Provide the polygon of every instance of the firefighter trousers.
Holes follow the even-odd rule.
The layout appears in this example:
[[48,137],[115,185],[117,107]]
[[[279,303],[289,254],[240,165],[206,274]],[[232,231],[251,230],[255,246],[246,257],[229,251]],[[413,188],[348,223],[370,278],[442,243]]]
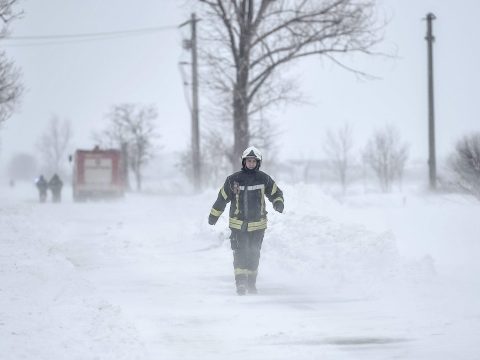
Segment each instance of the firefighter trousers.
[[259,230],[250,232],[244,231],[232,230],[232,233],[230,237],[234,261],[233,263],[234,267],[235,275],[256,275],[259,263],[260,256],[260,252],[263,240],[265,230]]

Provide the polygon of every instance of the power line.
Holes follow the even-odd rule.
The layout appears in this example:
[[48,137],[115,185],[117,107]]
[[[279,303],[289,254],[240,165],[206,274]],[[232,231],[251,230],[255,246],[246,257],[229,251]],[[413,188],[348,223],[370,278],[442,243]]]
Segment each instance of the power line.
[[107,32],[87,33],[65,34],[50,35],[32,36],[8,36],[3,39],[10,40],[44,40],[63,39],[67,39],[97,37],[107,36],[112,35],[129,34],[151,32],[165,31],[166,30],[176,29],[179,27],[176,25],[169,25],[171,26],[156,27],[142,28],[126,30],[120,30]]
[[[107,32],[85,33],[62,34],[31,36],[7,36],[0,39],[4,46],[13,47],[50,45],[74,43],[101,40],[106,40],[124,37],[147,35],[153,33],[171,30],[178,29],[178,25],[169,25],[171,26],[154,27],[112,31]],[[29,43],[25,43],[25,41],[30,41]],[[3,42],[7,40],[7,44]]]
[[153,33],[145,33],[143,34],[116,35],[102,37],[92,38],[83,38],[67,40],[40,41],[34,42],[9,43],[2,43],[0,47],[7,47],[11,48],[22,47],[37,47],[53,45],[62,45],[67,44],[65,45],[81,43],[86,43],[98,41],[110,40],[129,37],[136,36],[149,35]]

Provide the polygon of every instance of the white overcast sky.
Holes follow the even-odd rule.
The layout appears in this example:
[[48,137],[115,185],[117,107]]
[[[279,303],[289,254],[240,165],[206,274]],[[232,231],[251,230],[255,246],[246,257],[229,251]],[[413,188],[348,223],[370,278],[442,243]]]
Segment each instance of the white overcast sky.
[[[159,111],[158,128],[162,136],[163,152],[183,151],[190,143],[190,117],[184,94],[178,63],[186,58],[181,46],[182,33],[174,27],[187,19],[190,11],[180,0],[139,0],[134,2],[123,0],[25,0],[20,4],[26,14],[11,26],[12,36],[33,36],[104,32],[151,27],[173,26],[166,30],[146,35],[102,40],[35,45],[34,41],[1,41],[0,45],[22,70],[26,91],[20,108],[0,129],[1,148],[0,159],[5,164],[12,154],[19,152],[35,152],[35,145],[53,114],[72,122],[74,133],[74,148],[88,148],[92,146],[91,133],[103,127],[105,115],[113,104],[132,102],[156,105]],[[361,149],[372,132],[388,123],[396,125],[410,148],[411,158],[427,161],[427,96],[426,23],[422,20],[429,11],[438,17],[434,23],[435,89],[437,131],[437,152],[440,157],[448,154],[461,135],[480,130],[480,111],[477,87],[480,82],[480,43],[477,38],[480,31],[478,17],[480,2],[473,0],[380,0],[378,11],[391,19],[385,30],[385,40],[379,49],[397,53],[397,59],[348,56],[349,63],[380,78],[372,81],[361,81],[330,63],[313,58],[298,63],[292,71],[300,79],[301,89],[309,104],[288,106],[275,114],[274,123],[279,131],[280,158],[319,158],[323,156],[321,143],[326,129],[334,128],[348,122],[353,126],[356,146]],[[201,117],[202,124],[210,119]]]

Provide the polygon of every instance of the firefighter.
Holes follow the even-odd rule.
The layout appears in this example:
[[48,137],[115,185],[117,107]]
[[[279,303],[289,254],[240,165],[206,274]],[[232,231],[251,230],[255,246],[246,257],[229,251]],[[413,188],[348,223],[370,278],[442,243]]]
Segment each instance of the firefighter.
[[48,184],[43,175],[40,175],[35,181],[36,186],[39,192],[39,201],[42,203],[46,201],[47,194]]
[[231,202],[229,213],[229,220],[231,248],[233,250],[235,282],[238,295],[245,295],[247,291],[252,294],[257,293],[256,284],[260,256],[260,252],[267,223],[267,212],[265,206],[265,195],[272,204],[275,210],[282,213],[284,209],[284,202],[283,193],[270,176],[259,170],[262,160],[262,155],[258,149],[252,146],[244,151],[242,155],[242,170],[228,176],[220,191],[208,218],[209,225],[214,225],[222,214],[228,202]]
[[61,200],[61,192],[63,185],[63,183],[57,174],[54,174],[48,183],[48,186],[52,193],[52,201],[55,202],[60,202]]

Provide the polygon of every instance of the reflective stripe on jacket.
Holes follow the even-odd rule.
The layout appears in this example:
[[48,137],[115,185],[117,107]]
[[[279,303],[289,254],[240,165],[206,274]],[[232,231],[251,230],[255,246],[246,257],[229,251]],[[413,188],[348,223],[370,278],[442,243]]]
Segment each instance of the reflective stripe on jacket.
[[265,208],[265,196],[272,203],[279,201],[284,202],[283,193],[270,176],[261,171],[249,171],[244,169],[229,176],[222,187],[219,191],[218,196],[210,212],[210,219],[214,224],[225,209],[227,203],[230,202],[229,221],[229,228],[244,231],[253,231],[267,229],[267,212]]

